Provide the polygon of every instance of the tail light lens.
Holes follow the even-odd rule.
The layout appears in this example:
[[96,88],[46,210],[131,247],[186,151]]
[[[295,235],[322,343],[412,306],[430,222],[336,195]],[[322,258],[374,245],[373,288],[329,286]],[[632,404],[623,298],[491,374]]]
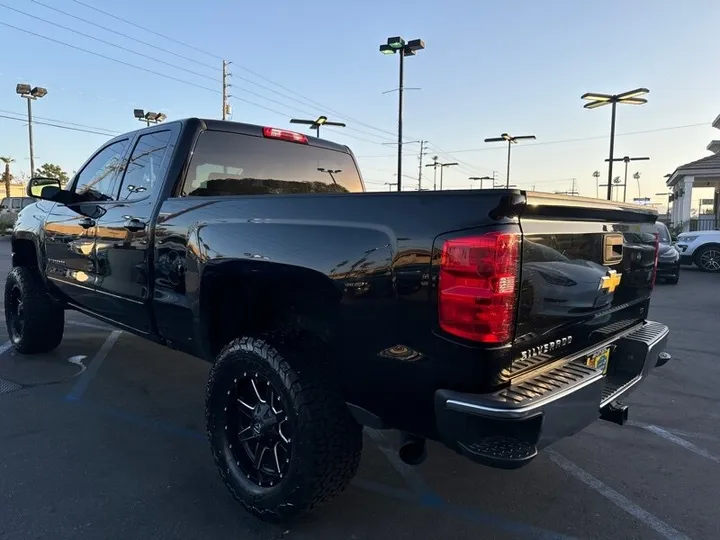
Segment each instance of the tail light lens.
[[656,282],[657,270],[659,258],[659,234],[655,232],[655,246],[654,263],[651,280],[650,287],[652,290],[654,287]]
[[518,290],[520,234],[492,232],[487,234],[446,240],[442,250],[439,278],[439,325],[445,331],[456,336],[481,343],[498,344],[508,342],[513,337]]

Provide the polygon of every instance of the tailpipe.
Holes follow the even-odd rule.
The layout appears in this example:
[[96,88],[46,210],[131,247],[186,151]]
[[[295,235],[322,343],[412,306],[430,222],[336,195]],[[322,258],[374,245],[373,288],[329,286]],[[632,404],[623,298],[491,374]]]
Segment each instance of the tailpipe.
[[600,418],[602,419],[622,426],[627,423],[629,414],[629,406],[616,402],[610,404],[601,410]]
[[418,465],[425,461],[427,455],[425,438],[416,436],[405,432],[400,432],[400,445],[398,455],[403,462],[410,465]]

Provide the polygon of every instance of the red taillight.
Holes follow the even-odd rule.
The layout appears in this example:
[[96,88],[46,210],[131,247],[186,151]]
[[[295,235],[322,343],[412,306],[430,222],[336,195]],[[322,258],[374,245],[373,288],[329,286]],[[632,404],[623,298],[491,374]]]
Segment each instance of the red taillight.
[[655,232],[655,246],[654,263],[651,280],[650,287],[652,289],[654,288],[656,281],[658,261],[659,259],[659,234]]
[[514,331],[515,311],[517,302],[520,243],[520,234],[492,232],[487,234],[446,240],[442,250],[439,280],[439,324],[443,330],[453,335],[470,340],[485,343],[505,343],[511,339]]
[[297,133],[292,131],[269,127],[263,127],[263,133],[264,137],[278,139],[287,141],[292,142],[307,144],[309,139],[303,134]]

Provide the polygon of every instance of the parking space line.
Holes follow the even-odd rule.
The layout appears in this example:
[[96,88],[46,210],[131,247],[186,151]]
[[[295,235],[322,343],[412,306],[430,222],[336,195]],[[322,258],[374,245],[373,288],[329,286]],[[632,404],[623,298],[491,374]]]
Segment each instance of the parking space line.
[[0,355],[4,354],[7,351],[11,348],[12,348],[12,344],[11,341],[7,341],[7,342],[1,345],[0,346]]
[[657,532],[663,537],[669,540],[689,540],[689,537],[678,531],[660,519],[640,507],[618,492],[614,490],[554,450],[546,449],[550,459],[561,468],[591,488],[623,510]]
[[113,327],[106,326],[102,326],[97,324],[87,323],[79,321],[66,321],[66,324],[100,330],[111,331]]
[[80,377],[69,393],[65,397],[66,400],[75,401],[80,400],[87,389],[90,383],[99,370],[110,351],[122,333],[120,330],[114,330],[107,338],[96,355],[95,355],[87,368]]
[[636,424],[637,426],[658,436],[668,441],[678,445],[698,455],[716,463],[720,465],[720,456],[715,455],[708,451],[695,445],[695,444],[682,438],[677,435],[657,426],[653,425]]

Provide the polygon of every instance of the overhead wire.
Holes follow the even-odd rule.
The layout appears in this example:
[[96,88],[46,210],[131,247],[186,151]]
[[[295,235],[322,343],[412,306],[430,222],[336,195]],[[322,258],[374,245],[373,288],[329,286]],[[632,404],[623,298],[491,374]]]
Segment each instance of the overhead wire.
[[[112,134],[96,131],[75,127],[59,125],[59,124],[40,121],[33,119],[33,124],[44,125],[67,130],[72,131],[81,132],[105,136],[108,137],[112,137]],[[9,116],[0,114],[0,118],[17,121],[23,122],[27,122],[27,118],[16,118]]]
[[[33,121],[36,119],[49,121],[52,122],[57,122],[61,124],[65,124],[97,131],[105,131],[113,135],[119,134],[119,132],[112,130],[100,127],[94,126],[78,123],[55,119],[41,116],[33,115]],[[4,110],[0,110],[0,113],[10,114],[22,117],[26,113]]]
[[73,14],[55,7],[36,0],[29,0],[32,2],[41,6],[98,28],[104,31],[112,33],[133,41],[177,57],[189,62],[221,72],[221,68],[208,63],[202,62],[159,46],[142,40],[138,38],[99,24],[82,17]]
[[[397,135],[392,131],[374,126],[358,119],[331,108],[317,101],[307,97],[240,64],[232,62],[235,66],[248,73],[273,85],[283,89],[295,95],[309,103],[322,108],[328,112],[334,113],[340,117],[351,121],[357,124],[382,133],[392,135]],[[224,60],[223,57],[211,52],[199,48],[161,33],[132,21],[105,11],[80,0],[71,0],[75,3],[122,22],[177,44],[183,46],[219,60]],[[259,84],[255,82],[247,79],[243,79],[252,84]],[[276,91],[260,85],[262,88],[278,93]],[[280,94],[289,99],[295,99],[281,93]]]

